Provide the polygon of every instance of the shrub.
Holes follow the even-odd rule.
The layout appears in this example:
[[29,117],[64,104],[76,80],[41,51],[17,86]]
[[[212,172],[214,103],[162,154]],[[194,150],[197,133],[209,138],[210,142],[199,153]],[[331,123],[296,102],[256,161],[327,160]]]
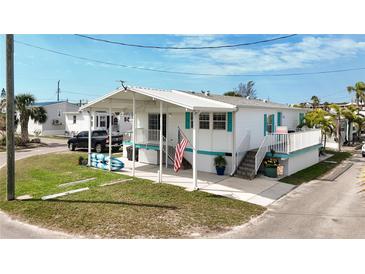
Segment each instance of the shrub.
[[40,138],[35,138],[31,139],[30,143],[41,143],[41,142]]
[[215,166],[221,167],[225,167],[227,164],[226,159],[221,155],[218,156],[214,158],[214,162]]

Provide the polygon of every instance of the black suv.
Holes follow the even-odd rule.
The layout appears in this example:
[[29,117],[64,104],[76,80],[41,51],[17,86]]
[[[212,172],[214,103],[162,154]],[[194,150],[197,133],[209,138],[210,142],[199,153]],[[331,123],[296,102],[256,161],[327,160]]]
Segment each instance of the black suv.
[[[109,136],[107,130],[93,130],[91,137],[91,148],[94,149],[98,154],[106,150],[106,148],[109,148]],[[77,148],[88,148],[88,131],[80,131],[77,135],[73,137],[68,140],[68,146],[69,150],[73,151]],[[121,135],[115,136],[114,134],[112,137],[112,148],[113,152],[118,152],[123,142],[123,136]]]

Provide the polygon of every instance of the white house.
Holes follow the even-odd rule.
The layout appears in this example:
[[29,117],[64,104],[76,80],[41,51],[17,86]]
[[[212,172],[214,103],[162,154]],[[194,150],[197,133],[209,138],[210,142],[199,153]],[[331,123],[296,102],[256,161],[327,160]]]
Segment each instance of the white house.
[[[66,127],[65,132],[66,136],[72,136],[76,134],[81,131],[87,131],[89,126],[90,120],[91,117],[91,129],[94,130],[104,129],[105,130],[109,130],[109,117],[108,113],[104,110],[96,110],[91,113],[87,111],[83,110],[84,111],[74,111],[65,113],[65,119]],[[126,113],[118,111],[112,112],[112,131],[114,132],[123,133],[131,131],[132,127],[130,113]]]
[[[272,149],[276,150],[274,156],[285,166],[284,172],[288,175],[314,164],[319,161],[318,149],[321,145],[321,135],[320,130],[299,131],[297,127],[304,118],[306,109],[290,107],[286,105],[264,101],[218,95],[208,95],[172,90],[162,90],[134,87],[129,87],[125,89],[118,89],[80,108],[91,113],[102,110],[106,111],[110,116],[113,111],[127,111],[132,113],[133,120],[132,133],[129,140],[124,137],[124,147],[131,146],[134,151],[138,148],[138,157],[140,161],[159,165],[159,181],[163,181],[162,166],[172,164],[174,149],[180,138],[179,129],[188,138],[189,143],[184,153],[185,160],[191,163],[193,170],[193,186],[197,188],[197,171],[215,172],[214,159],[217,155],[224,155],[228,163],[226,174],[252,175],[258,172],[264,159]],[[133,174],[135,158],[133,156]]]
[[[79,107],[75,104],[70,103],[66,101],[54,101],[52,102],[39,102],[34,104],[33,106],[38,107],[42,107],[46,110],[47,114],[47,121],[43,124],[33,121],[35,120],[30,119],[28,125],[28,130],[29,134],[35,134],[39,133],[41,135],[65,135],[65,117],[64,112],[77,111]],[[17,132],[20,133],[20,125],[17,126]]]

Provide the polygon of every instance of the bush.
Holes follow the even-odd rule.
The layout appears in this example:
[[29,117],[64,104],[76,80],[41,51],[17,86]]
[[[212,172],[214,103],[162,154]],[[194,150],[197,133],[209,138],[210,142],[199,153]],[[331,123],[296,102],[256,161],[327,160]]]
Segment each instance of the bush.
[[88,163],[88,160],[81,156],[80,156],[78,160],[79,165],[85,165],[85,167]]
[[0,130],[0,145],[2,146],[6,146],[6,136],[5,132],[1,132]]
[[26,145],[26,141],[25,141],[19,136],[15,136],[15,137],[14,141],[16,146],[24,146]]

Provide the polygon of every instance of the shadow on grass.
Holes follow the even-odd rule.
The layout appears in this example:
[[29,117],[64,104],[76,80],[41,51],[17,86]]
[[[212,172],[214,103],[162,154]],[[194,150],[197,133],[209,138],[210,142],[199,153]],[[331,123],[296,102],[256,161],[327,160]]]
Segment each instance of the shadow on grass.
[[37,199],[29,199],[23,201],[30,202],[37,202],[41,201],[44,202],[65,203],[75,203],[96,204],[104,204],[121,205],[132,206],[149,207],[160,208],[174,210],[178,209],[178,207],[174,206],[151,204],[139,203],[126,202],[118,201],[105,201],[101,200],[97,201],[79,200],[69,200],[51,199],[47,200]]

